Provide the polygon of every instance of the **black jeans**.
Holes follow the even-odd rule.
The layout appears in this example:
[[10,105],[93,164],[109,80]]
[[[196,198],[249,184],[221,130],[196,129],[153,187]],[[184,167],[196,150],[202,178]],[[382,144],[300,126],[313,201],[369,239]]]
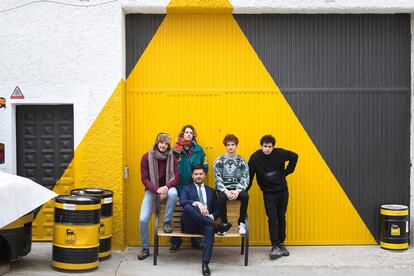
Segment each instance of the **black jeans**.
[[287,188],[286,191],[279,192],[273,193],[263,193],[264,201],[266,212],[268,219],[268,224],[269,230],[272,246],[277,246],[284,242],[286,237],[286,223],[285,216],[287,208],[289,194]]
[[[239,220],[238,218],[238,223],[245,223],[246,216],[247,212],[249,196],[247,192],[245,191],[241,191],[238,196],[237,200],[241,201]],[[228,198],[224,192],[218,191],[219,206],[220,214],[221,219],[223,223],[227,223],[228,222],[227,217],[227,202]]]

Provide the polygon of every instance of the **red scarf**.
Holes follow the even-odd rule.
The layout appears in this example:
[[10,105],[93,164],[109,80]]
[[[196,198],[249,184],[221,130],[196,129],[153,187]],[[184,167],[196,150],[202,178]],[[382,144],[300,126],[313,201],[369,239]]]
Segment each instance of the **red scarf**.
[[182,150],[186,147],[188,147],[189,148],[188,153],[188,157],[190,157],[194,150],[194,146],[195,142],[186,140],[187,139],[181,138],[176,142],[176,143],[173,149],[174,153],[178,154],[176,155],[181,155]]

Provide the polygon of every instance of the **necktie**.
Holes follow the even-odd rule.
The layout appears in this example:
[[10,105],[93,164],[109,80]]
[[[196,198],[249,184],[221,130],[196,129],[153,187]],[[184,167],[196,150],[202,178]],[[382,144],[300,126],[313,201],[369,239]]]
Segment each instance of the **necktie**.
[[198,189],[198,194],[200,202],[204,205],[205,205],[205,202],[201,188],[201,185],[197,185]]

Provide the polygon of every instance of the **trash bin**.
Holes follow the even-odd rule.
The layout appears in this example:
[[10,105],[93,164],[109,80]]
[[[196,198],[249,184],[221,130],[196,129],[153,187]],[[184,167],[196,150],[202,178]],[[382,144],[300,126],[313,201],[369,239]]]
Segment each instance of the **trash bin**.
[[71,191],[72,196],[73,195],[87,196],[97,198],[101,200],[101,206],[100,229],[100,240],[99,257],[100,261],[106,260],[111,257],[111,251],[113,228],[113,193],[112,191],[98,188],[83,188],[79,189],[75,189]]
[[381,222],[380,231],[381,229],[380,238],[380,246],[385,249],[396,250],[404,250],[408,248],[409,244],[409,215],[408,206],[403,205],[391,204],[386,205],[382,205],[380,211]]
[[99,254],[99,236],[100,214],[101,205],[100,200],[95,198],[82,196],[60,196],[55,199],[55,212],[53,242],[53,250],[52,265],[55,269],[67,272],[83,272],[97,269],[99,262],[98,258]]

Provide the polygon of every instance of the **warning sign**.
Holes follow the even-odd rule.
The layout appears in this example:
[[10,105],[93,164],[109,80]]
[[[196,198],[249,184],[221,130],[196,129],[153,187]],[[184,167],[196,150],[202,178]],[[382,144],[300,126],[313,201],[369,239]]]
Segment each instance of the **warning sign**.
[[23,94],[18,86],[17,85],[13,92],[10,98],[11,99],[25,99],[24,95]]

